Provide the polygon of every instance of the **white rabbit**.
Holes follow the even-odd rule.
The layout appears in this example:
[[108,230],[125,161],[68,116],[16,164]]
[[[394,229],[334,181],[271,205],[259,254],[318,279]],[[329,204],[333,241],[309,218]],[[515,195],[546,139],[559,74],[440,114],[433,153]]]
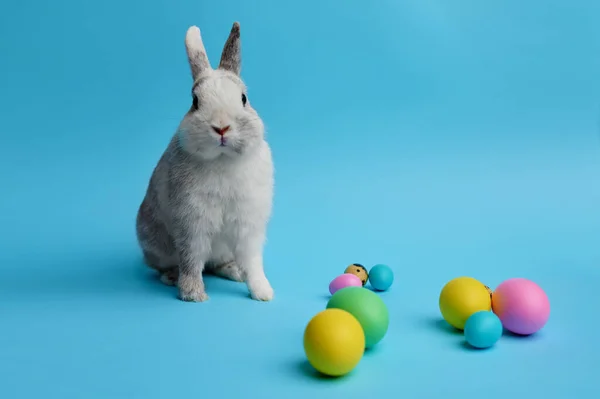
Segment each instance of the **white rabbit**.
[[236,21],[224,46],[218,68],[212,70],[205,51],[199,29],[193,26],[188,29],[185,40],[186,49],[193,79],[192,104],[154,170],[136,220],[137,237],[147,264],[159,272],[164,283],[178,286],[180,300],[199,302],[207,300],[202,274],[204,270],[232,280],[246,283],[252,298],[263,301],[270,301],[275,294],[263,270],[263,250],[268,222],[271,214],[274,180],[274,172],[270,147],[265,139],[263,122],[250,104],[245,85],[240,77],[241,61],[240,25]]

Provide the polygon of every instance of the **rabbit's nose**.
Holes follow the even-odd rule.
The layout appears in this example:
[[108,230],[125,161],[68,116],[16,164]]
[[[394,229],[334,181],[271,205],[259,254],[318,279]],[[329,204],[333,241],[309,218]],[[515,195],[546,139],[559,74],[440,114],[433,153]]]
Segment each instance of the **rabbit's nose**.
[[218,134],[222,136],[230,129],[230,125],[229,125],[222,127],[212,126],[212,129]]

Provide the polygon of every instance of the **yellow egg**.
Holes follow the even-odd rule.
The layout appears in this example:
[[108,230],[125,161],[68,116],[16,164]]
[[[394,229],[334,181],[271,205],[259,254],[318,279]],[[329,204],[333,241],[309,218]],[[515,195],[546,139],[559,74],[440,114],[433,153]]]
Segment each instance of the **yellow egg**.
[[359,321],[351,314],[341,309],[331,308],[320,312],[313,317],[306,327],[303,340],[305,353],[310,364],[321,373],[331,376],[342,376],[352,371],[363,357],[365,346],[365,336]]
[[448,323],[459,330],[463,330],[467,319],[474,313],[480,311],[491,311],[491,298],[488,289],[484,284],[473,278],[469,277],[458,277],[448,282],[443,288],[440,294],[439,301],[439,305],[442,316]]

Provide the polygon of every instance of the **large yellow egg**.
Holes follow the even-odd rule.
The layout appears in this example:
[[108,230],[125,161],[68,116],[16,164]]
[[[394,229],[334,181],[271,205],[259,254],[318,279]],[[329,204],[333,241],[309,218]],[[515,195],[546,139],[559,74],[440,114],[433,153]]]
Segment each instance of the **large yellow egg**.
[[311,319],[304,332],[304,348],[308,361],[315,369],[324,374],[335,377],[345,375],[355,368],[363,356],[365,348],[365,336],[360,323],[353,315],[343,310],[335,308],[331,308],[320,312]]
[[442,316],[448,323],[459,330],[463,330],[466,322],[469,317],[476,312],[481,311],[491,311],[491,298],[488,289],[484,284],[473,278],[469,277],[458,277],[448,282],[443,288],[440,294],[439,301],[439,305]]

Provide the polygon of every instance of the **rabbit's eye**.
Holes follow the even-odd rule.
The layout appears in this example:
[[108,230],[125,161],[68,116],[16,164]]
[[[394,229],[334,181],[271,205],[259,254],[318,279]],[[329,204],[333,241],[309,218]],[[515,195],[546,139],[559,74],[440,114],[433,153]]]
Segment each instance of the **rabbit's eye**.
[[245,94],[243,92],[242,94],[242,102],[244,106],[245,106],[247,102],[247,98]]
[[193,95],[193,108],[196,110],[198,110],[198,105],[199,107],[198,101],[198,97],[195,95]]

